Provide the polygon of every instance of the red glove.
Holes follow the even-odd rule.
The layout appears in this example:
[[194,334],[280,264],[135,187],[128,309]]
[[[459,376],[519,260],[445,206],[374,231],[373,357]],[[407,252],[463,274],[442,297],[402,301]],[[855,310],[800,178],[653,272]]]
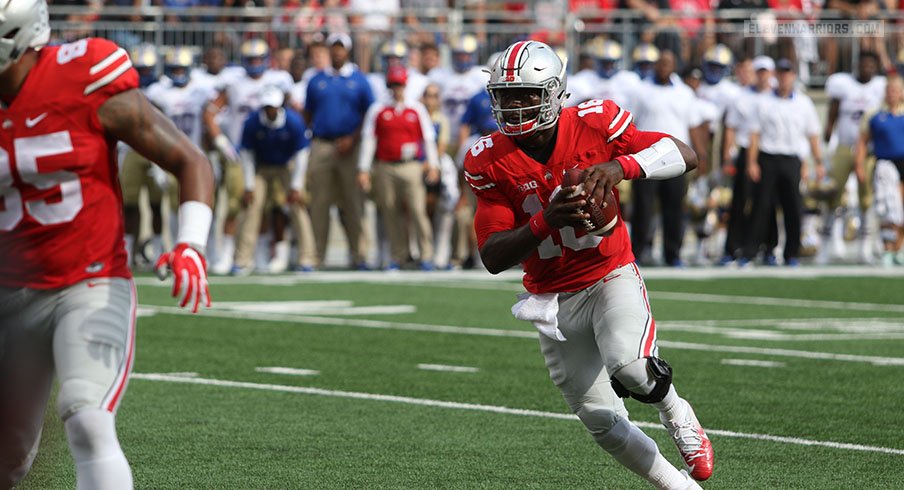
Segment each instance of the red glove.
[[205,259],[201,253],[187,243],[178,243],[172,251],[162,254],[155,265],[155,271],[160,280],[165,280],[171,271],[174,275],[174,281],[172,296],[180,298],[179,306],[184,307],[192,301],[192,312],[196,313],[201,303],[209,308],[211,305]]

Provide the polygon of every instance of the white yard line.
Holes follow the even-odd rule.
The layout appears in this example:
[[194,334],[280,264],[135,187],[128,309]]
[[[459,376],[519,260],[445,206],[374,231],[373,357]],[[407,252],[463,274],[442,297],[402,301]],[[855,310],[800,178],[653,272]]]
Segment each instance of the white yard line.
[[660,291],[651,291],[650,300],[654,305],[656,300],[664,300],[717,303],[724,304],[728,306],[740,304],[763,306],[774,306],[812,308],[867,311],[872,312],[883,312],[904,313],[904,305],[898,304],[847,302],[768,297],[691,293]]
[[[427,283],[438,285],[443,282],[469,284],[479,282],[491,284],[520,281],[523,272],[513,269],[494,276],[483,270],[421,272],[423,271],[401,271],[390,274],[377,271],[371,272],[331,271],[297,275],[248,276],[244,277],[212,276],[208,279],[212,285],[269,285],[273,286],[295,284],[357,282],[386,283],[397,283],[412,282],[420,284]],[[849,266],[821,267],[808,266],[794,269],[775,267],[747,269],[715,268],[683,269],[659,268],[642,268],[642,274],[647,279],[674,279],[701,280],[737,278],[762,278],[807,279],[830,277],[900,277],[900,270],[875,267]],[[146,286],[171,287],[171,283],[160,281],[153,277],[139,277],[134,279],[137,285]]]
[[315,376],[320,374],[320,371],[308,369],[301,369],[285,367],[255,367],[256,372],[287,375],[302,376]]
[[745,359],[723,359],[719,362],[724,365],[745,366],[776,368],[783,367],[786,365],[784,362],[768,361]]
[[450,372],[473,373],[479,372],[479,368],[473,367],[462,366],[458,366],[435,364],[418,364],[417,367],[422,370],[439,371]]
[[[538,334],[534,331],[496,329],[413,323],[403,323],[364,319],[249,313],[234,311],[220,311],[214,310],[203,310],[200,316],[234,319],[239,318],[259,321],[293,323],[311,325],[341,326],[361,328],[459,334],[480,336],[525,338],[536,339]],[[723,352],[770,355],[775,356],[868,363],[881,366],[904,365],[904,358],[854,355],[783,349],[681,342],[658,340],[658,346],[680,350],[689,350],[709,352]],[[154,306],[159,313],[182,315],[192,315],[190,311],[176,307]]]
[[[187,378],[163,374],[135,373],[133,379],[203,385],[222,387],[305,394],[339,398],[379,401],[451,409],[465,410],[551,419],[578,421],[577,417],[572,414],[556,413],[489,405],[454,402],[389,395],[331,390],[307,387],[253,383],[201,378]],[[746,433],[714,429],[707,429],[707,435],[775,442],[789,444],[824,447],[835,449],[882,453],[896,455],[904,455],[904,449],[797,438],[766,434]],[[641,428],[665,430],[660,424],[644,422],[633,422]]]

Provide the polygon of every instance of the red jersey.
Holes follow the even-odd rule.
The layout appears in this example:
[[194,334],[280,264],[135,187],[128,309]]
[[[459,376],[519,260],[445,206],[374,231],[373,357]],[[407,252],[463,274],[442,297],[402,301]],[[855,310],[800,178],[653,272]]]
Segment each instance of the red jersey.
[[0,261],[0,286],[47,289],[64,287],[92,277],[130,277],[123,238],[122,198],[118,178],[115,142],[103,129],[97,116],[98,108],[113,95],[138,87],[138,77],[125,51],[112,42],[101,39],[83,39],[73,43],[40,49],[36,62],[10,106],[0,108]]
[[[526,224],[531,216],[548,206],[550,194],[562,181],[565,169],[583,168],[613,160],[618,156],[635,153],[648,146],[648,142],[637,141],[642,133],[635,128],[632,115],[609,100],[592,100],[562,111],[558,123],[558,133],[554,149],[546,165],[535,161],[518,148],[512,139],[498,132],[480,139],[471,147],[465,159],[465,177],[478,199],[475,227],[478,243],[481,248],[492,233],[518,228]],[[630,240],[624,222],[620,219],[609,237],[598,237],[570,227],[555,230],[523,263],[525,288],[533,294],[579,291],[593,285],[614,269],[634,261]]]
[[367,137],[372,135],[376,140],[376,146],[375,157],[380,160],[394,162],[423,158],[422,146],[425,140],[425,135],[432,126],[432,122],[425,108],[419,103],[408,102],[403,105],[394,103],[386,104],[376,104],[366,113],[361,132]]

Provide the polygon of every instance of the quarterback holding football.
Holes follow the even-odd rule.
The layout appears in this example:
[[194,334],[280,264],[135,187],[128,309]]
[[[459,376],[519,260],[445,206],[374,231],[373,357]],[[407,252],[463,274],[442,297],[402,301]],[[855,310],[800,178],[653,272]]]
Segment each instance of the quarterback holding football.
[[134,359],[136,292],[126,258],[121,190],[118,179],[116,145],[119,139],[178,178],[181,191],[176,246],[157,261],[158,272],[175,276],[173,295],[196,312],[200,305],[210,306],[203,248],[210,228],[213,176],[207,158],[138,91],[138,76],[125,50],[105,39],[84,39],[57,46],[47,46],[50,35],[46,0],[16,0],[0,5],[0,489],[12,488],[28,471],[37,452],[45,410],[54,376],[60,381],[57,403],[75,465],[78,489],[132,489],[132,475],[116,434],[114,415],[124,394]]
[[[532,322],[540,331],[540,344],[551,378],[601,448],[613,456],[618,462],[659,489],[700,488],[696,481],[709,478],[713,469],[713,448],[689,403],[675,392],[670,364],[658,357],[655,326],[645,287],[634,258],[625,225],[620,218],[611,226],[611,212],[599,212],[617,202],[616,184],[623,179],[665,179],[679,176],[697,167],[696,154],[683,143],[666,134],[636,130],[630,113],[608,100],[590,100],[565,110],[566,65],[549,46],[532,40],[512,44],[491,68],[487,86],[499,131],[476,141],[465,158],[465,177],[478,199],[475,227],[482,261],[492,274],[522,263],[526,291],[511,310],[517,318]],[[680,471],[662,456],[655,442],[630,421],[622,398],[630,397],[655,407],[684,460],[685,469]],[[574,169],[582,170],[583,182],[574,186]],[[567,171],[570,176],[568,183],[562,184]]]

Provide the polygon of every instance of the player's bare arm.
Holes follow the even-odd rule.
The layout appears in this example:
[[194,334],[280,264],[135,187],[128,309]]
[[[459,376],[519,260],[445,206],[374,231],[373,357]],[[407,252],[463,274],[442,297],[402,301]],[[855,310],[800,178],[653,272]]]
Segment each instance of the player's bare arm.
[[824,129],[823,140],[827,143],[830,141],[834,128],[839,116],[840,110],[840,100],[836,98],[832,98],[829,103],[828,118]]
[[[510,268],[523,261],[535,251],[543,240],[534,234],[529,223],[520,227],[492,234],[480,249],[481,258],[488,271],[493,274],[497,274]],[[568,197],[577,189],[573,186],[561,188],[542,213],[548,226],[554,229],[558,229],[569,226],[582,228],[584,220],[588,219],[590,215],[580,211],[586,204],[585,200],[568,202]]]
[[195,313],[201,305],[211,306],[205,263],[203,253],[211,224],[214,183],[212,168],[203,153],[163,114],[156,108],[136,88],[117,94],[109,99],[98,109],[97,116],[102,126],[109,135],[124,142],[141,154],[177,177],[180,184],[179,228],[174,249],[160,257],[155,267],[159,277],[163,280],[171,271],[175,277],[171,296],[179,298],[180,307],[190,306]]
[[141,154],[177,177],[180,183],[180,201],[199,201],[211,206],[213,201],[213,175],[211,167],[206,158],[176,126],[147,100],[136,88],[113,96],[98,109],[98,117],[105,130],[111,135],[127,144]]

